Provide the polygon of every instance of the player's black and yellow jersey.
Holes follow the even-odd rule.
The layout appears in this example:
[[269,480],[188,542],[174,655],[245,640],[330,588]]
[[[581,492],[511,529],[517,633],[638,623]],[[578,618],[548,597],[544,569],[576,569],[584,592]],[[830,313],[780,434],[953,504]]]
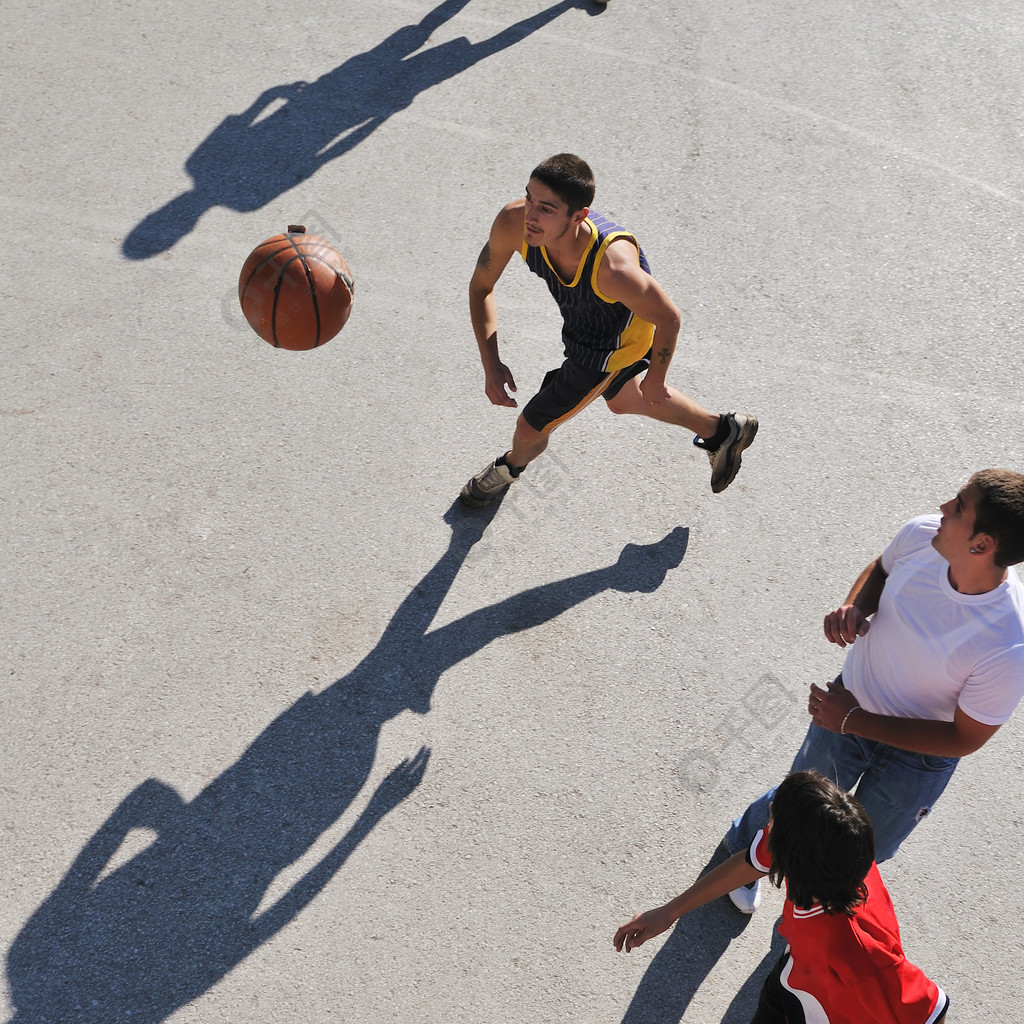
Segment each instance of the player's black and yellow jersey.
[[646,258],[636,239],[631,233],[591,210],[586,222],[591,228],[590,241],[571,282],[563,281],[550,262],[545,247],[529,246],[524,238],[521,254],[529,269],[544,280],[563,314],[562,338],[566,357],[585,368],[605,372],[615,372],[645,357],[652,345],[655,328],[652,324],[637,317],[625,306],[601,293],[597,283],[598,272],[608,244],[619,238],[628,238],[637,248],[640,266],[645,272],[651,273]]

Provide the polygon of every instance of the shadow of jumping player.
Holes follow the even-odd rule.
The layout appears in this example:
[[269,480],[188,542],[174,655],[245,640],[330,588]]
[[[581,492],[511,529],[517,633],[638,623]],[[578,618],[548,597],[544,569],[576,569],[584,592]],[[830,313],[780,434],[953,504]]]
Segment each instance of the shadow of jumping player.
[[312,83],[298,82],[270,87],[243,113],[227,117],[195,150],[184,165],[195,185],[146,217],[126,236],[121,249],[128,259],[144,259],[167,250],[191,230],[206,211],[218,205],[240,212],[255,211],[314,174],[320,167],[355,147],[394,114],[408,107],[421,92],[463,72],[478,61],[515,44],[579,4],[579,0],[562,0],[476,44],[463,37],[421,51],[433,32],[465,7],[469,0],[445,0],[417,24],[403,27],[372,49],[352,57]]
[[[652,592],[684,557],[689,531],[678,527],[654,545],[626,545],[614,565],[530,589],[430,632],[429,627],[472,546],[481,539],[490,514],[468,516],[455,507],[445,516],[453,531],[447,551],[403,601],[376,646],[357,667],[319,694],[307,693],[269,725],[235,762],[188,803],[168,784],[152,778],[132,791],[79,853],[64,878],[23,927],[8,953],[7,970],[16,1024],[125,1024],[155,1024],[203,993],[300,913],[327,885],[361,841],[422,779],[430,754],[426,748],[388,773],[348,832],[280,897],[261,910],[269,888],[280,872],[301,858],[361,792],[373,765],[380,729],[404,710],[425,714],[441,674],[499,637],[529,629],[606,590]],[[132,829],[149,829],[156,838],[127,862],[114,867],[109,862]]]

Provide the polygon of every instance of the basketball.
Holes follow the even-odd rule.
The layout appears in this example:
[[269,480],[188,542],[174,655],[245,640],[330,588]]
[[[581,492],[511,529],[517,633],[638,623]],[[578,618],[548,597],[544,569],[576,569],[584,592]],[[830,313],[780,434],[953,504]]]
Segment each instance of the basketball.
[[324,344],[340,332],[350,316],[354,294],[354,281],[347,262],[331,244],[316,235],[307,234],[304,225],[289,225],[286,233],[268,238],[253,250],[245,261],[239,277],[238,294],[244,316],[257,335],[276,347],[292,350],[309,350]]

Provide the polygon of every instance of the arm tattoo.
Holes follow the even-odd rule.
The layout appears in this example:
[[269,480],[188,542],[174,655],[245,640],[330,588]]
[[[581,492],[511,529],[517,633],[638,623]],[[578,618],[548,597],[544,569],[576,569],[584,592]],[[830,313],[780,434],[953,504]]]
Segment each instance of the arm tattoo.
[[671,355],[671,353],[668,347],[663,347],[657,354],[660,359],[660,362],[663,364],[667,363]]
[[489,242],[484,244],[484,245],[477,259],[477,266],[485,270],[490,268],[491,256]]

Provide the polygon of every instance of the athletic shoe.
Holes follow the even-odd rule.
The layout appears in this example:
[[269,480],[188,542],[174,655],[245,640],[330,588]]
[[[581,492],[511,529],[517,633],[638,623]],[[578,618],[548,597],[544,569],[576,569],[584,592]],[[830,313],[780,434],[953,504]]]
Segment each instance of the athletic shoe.
[[746,915],[752,915],[757,909],[761,903],[760,881],[756,881],[751,887],[743,886],[729,892],[728,897],[736,909]]
[[729,412],[722,414],[729,425],[729,434],[719,447],[712,451],[708,449],[707,442],[699,437],[694,438],[694,444],[706,451],[712,468],[711,486],[714,493],[724,491],[732,482],[740,469],[742,458],[742,452],[752,444],[758,429],[758,421],[753,415]]
[[462,489],[459,496],[461,503],[472,508],[482,508],[488,506],[501,496],[515,478],[507,465],[494,461],[469,480]]

